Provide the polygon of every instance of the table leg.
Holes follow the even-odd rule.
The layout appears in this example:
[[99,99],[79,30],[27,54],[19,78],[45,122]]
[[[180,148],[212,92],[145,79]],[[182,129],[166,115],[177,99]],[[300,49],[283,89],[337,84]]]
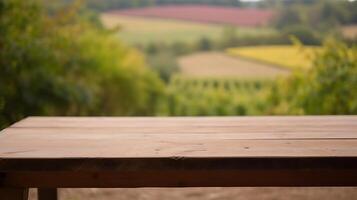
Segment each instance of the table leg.
[[58,192],[56,188],[38,188],[38,200],[58,200]]
[[0,199],[13,200],[28,200],[28,188],[0,188]]

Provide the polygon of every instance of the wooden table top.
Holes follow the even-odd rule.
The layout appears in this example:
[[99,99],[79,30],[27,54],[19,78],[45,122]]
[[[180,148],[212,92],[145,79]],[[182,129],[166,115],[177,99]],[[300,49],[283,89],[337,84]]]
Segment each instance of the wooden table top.
[[[0,133],[0,171],[8,173],[14,172],[67,171],[85,172],[112,171],[170,171],[197,171],[218,172],[240,170],[254,170],[261,172],[265,170],[302,170],[309,169],[316,170],[327,169],[348,170],[353,173],[357,172],[357,116],[304,116],[300,117],[174,117],[170,118],[160,117],[155,118],[147,117],[31,117],[14,124]],[[203,183],[191,182],[184,178],[180,183],[176,182],[169,186],[185,185],[224,186],[223,182],[215,183],[208,181]],[[145,183],[139,184],[134,184],[128,186],[157,186],[154,184]],[[349,182],[349,185],[357,184],[357,181]],[[304,185],[301,181],[295,183]],[[159,185],[165,185],[162,180]],[[283,184],[269,184],[273,185],[285,185]]]
[[341,116],[343,117],[227,117],[219,118],[215,117],[191,118],[111,118],[105,117],[101,118],[53,117],[31,117],[23,120],[2,131],[0,137],[0,158],[149,158],[172,157],[195,157],[199,158],[212,157],[357,157],[357,117]]

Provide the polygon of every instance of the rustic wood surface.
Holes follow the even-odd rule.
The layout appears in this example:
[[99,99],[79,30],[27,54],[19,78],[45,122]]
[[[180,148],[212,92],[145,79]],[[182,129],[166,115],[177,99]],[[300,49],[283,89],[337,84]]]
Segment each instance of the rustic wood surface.
[[304,117],[237,117],[155,118],[67,117],[32,117],[23,120],[2,131],[0,135],[0,183],[5,186],[14,187],[146,187],[174,187],[253,186],[357,186],[357,116],[306,116]]

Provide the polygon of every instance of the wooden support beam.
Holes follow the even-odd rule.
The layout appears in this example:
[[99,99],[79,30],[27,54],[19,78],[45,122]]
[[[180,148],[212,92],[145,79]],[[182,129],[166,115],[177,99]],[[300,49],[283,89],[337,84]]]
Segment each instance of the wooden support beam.
[[0,188],[0,199],[9,200],[28,200],[28,188]]
[[58,198],[58,192],[56,188],[38,188],[38,200],[57,200]]

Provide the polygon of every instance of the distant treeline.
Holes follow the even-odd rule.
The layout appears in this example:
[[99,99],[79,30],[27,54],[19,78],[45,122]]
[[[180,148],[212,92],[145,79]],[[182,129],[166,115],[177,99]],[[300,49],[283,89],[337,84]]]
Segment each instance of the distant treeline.
[[332,28],[337,25],[346,24],[353,24],[357,23],[357,1],[353,1],[341,0],[340,1],[334,0],[316,0],[314,4],[309,5],[302,3],[298,3],[292,4],[288,6],[281,6],[278,8],[280,11],[279,17],[276,23],[278,28],[282,28],[293,25],[301,25],[321,30],[327,30]]
[[[244,2],[240,0],[104,0],[87,0],[82,2],[86,3],[86,7],[92,10],[101,12],[110,10],[123,9],[174,4],[178,5],[189,4],[242,7],[257,7],[277,10],[278,12],[277,20],[275,24],[279,29],[287,26],[296,25],[310,26],[319,29],[328,29],[330,25],[341,24],[352,24],[357,23],[357,1],[339,0],[267,0],[256,2]],[[57,7],[66,4],[75,2],[79,0],[59,0],[55,1],[51,0],[43,0],[52,6]]]
[[[257,2],[248,2],[237,0],[104,0],[106,1],[100,0],[87,0],[88,6],[94,9],[103,11],[107,10],[120,9],[133,8],[151,6],[156,6],[174,4],[178,5],[189,4],[213,5],[222,6],[230,6],[243,7],[247,6],[264,7],[275,7],[283,5],[291,5],[299,3],[304,4],[313,4],[322,0],[268,0]],[[61,0],[64,1],[74,1],[72,0]]]
[[[174,4],[178,5],[189,4],[213,5],[220,6],[227,6],[244,7],[248,6],[263,7],[277,7],[283,5],[291,5],[299,3],[300,4],[313,4],[322,0],[269,0],[254,2],[248,2],[237,0],[104,0],[106,1],[100,0],[87,0],[87,5],[91,8],[96,10],[103,11],[117,9],[136,8],[140,7],[155,6]],[[70,0],[61,0],[64,1],[72,1]]]
[[[100,11],[105,11],[107,10],[133,8],[152,6],[156,6],[172,4],[180,5],[185,4],[199,4],[224,6],[247,7],[254,7],[275,8],[288,7],[292,6],[301,5],[310,6],[316,4],[322,4],[327,5],[326,9],[332,11],[331,15],[332,14],[336,14],[334,10],[338,10],[337,12],[341,11],[345,12],[356,13],[355,11],[356,1],[352,2],[345,0],[267,0],[256,2],[245,2],[238,0],[104,0],[89,0],[85,1],[89,8]],[[76,0],[59,0],[65,2],[71,2]]]
[[105,0],[107,1],[99,0],[86,0],[88,7],[93,9],[102,11],[109,10],[118,9],[133,8],[151,6],[165,5],[172,4],[204,4],[211,5],[232,6],[242,6],[242,2],[238,0]]

